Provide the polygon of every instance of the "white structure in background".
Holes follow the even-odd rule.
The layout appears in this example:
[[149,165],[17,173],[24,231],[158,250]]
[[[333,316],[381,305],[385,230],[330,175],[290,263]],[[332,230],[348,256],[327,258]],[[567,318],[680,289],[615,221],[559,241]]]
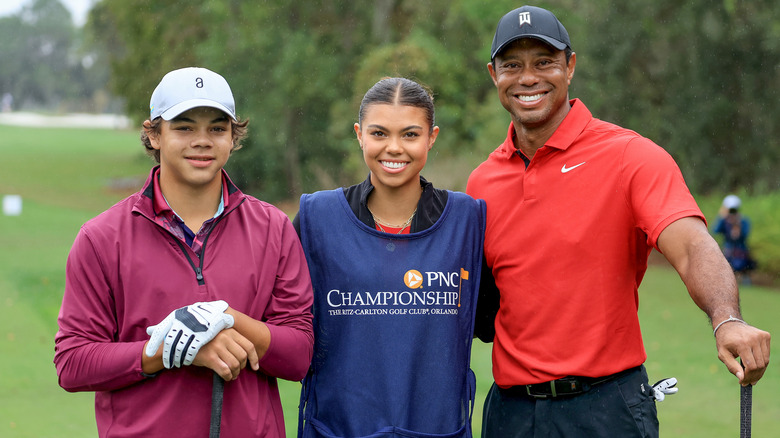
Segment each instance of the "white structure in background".
[[6,113],[12,111],[13,99],[13,95],[7,92],[3,94],[2,99],[0,99],[0,106],[2,107],[1,112]]
[[21,215],[22,209],[22,197],[19,195],[4,195],[2,204],[3,208],[3,214],[6,216],[17,216]]
[[127,129],[131,127],[130,119],[125,116],[110,114],[70,114],[58,116],[53,116],[27,112],[14,112],[4,113],[0,112],[0,125],[24,126],[42,128],[90,128],[113,129]]

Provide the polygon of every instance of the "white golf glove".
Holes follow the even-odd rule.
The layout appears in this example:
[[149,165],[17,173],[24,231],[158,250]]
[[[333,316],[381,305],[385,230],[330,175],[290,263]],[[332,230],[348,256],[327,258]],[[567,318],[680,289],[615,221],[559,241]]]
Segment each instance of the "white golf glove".
[[658,402],[665,400],[665,395],[670,394],[668,395],[674,394],[678,392],[678,388],[674,387],[677,385],[677,378],[668,378],[659,381],[653,385],[653,393],[655,400],[660,401]]
[[163,363],[166,368],[178,367],[191,364],[201,347],[212,340],[221,330],[233,327],[234,317],[223,312],[228,308],[228,304],[222,300],[210,302],[199,302],[174,310],[163,321],[156,325],[148,327],[146,331],[151,337],[144,352],[151,358],[163,344]]

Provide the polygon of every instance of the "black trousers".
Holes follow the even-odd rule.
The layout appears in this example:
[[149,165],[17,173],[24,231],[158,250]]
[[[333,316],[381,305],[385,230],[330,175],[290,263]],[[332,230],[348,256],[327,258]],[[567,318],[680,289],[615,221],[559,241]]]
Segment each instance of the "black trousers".
[[559,437],[574,438],[580,437],[627,438],[658,438],[659,428],[656,408],[646,371],[643,365],[636,370],[592,387],[589,391],[578,395],[552,398],[534,398],[516,390],[504,390],[494,383],[485,401],[483,416],[482,438],[555,438]]

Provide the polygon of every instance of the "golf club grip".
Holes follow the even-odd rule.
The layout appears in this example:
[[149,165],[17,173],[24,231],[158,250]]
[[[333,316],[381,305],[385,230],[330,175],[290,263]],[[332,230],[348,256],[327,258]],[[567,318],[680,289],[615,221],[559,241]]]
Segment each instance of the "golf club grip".
[[746,386],[741,386],[740,395],[740,438],[751,438],[752,408],[752,385],[748,385]]
[[224,387],[224,381],[215,371],[213,374],[212,398],[211,405],[211,417],[209,433],[209,438],[218,438],[220,435],[221,422]]

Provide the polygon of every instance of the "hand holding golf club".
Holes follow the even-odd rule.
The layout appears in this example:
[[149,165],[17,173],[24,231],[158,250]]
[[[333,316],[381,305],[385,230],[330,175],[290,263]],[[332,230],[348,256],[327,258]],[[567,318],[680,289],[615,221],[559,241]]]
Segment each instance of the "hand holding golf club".
[[163,344],[163,364],[167,369],[191,364],[201,347],[213,339],[220,331],[233,326],[234,320],[231,315],[224,313],[228,306],[226,302],[222,300],[210,302],[199,302],[174,310],[163,321],[158,324],[147,328],[147,333],[152,337],[146,346],[145,355],[152,357],[158,350]]
[[245,368],[257,371],[259,367],[259,360],[255,346],[251,341],[236,330],[235,327],[218,332],[213,339],[201,348],[191,365],[196,366],[210,368],[226,381],[234,381]]
[[[769,363],[771,337],[769,333],[752,326],[739,319],[730,316],[728,319],[724,318],[716,326],[714,333],[719,358],[727,367],[731,373],[735,375],[743,386],[756,384],[763,375]],[[741,365],[737,358],[741,360]]]

